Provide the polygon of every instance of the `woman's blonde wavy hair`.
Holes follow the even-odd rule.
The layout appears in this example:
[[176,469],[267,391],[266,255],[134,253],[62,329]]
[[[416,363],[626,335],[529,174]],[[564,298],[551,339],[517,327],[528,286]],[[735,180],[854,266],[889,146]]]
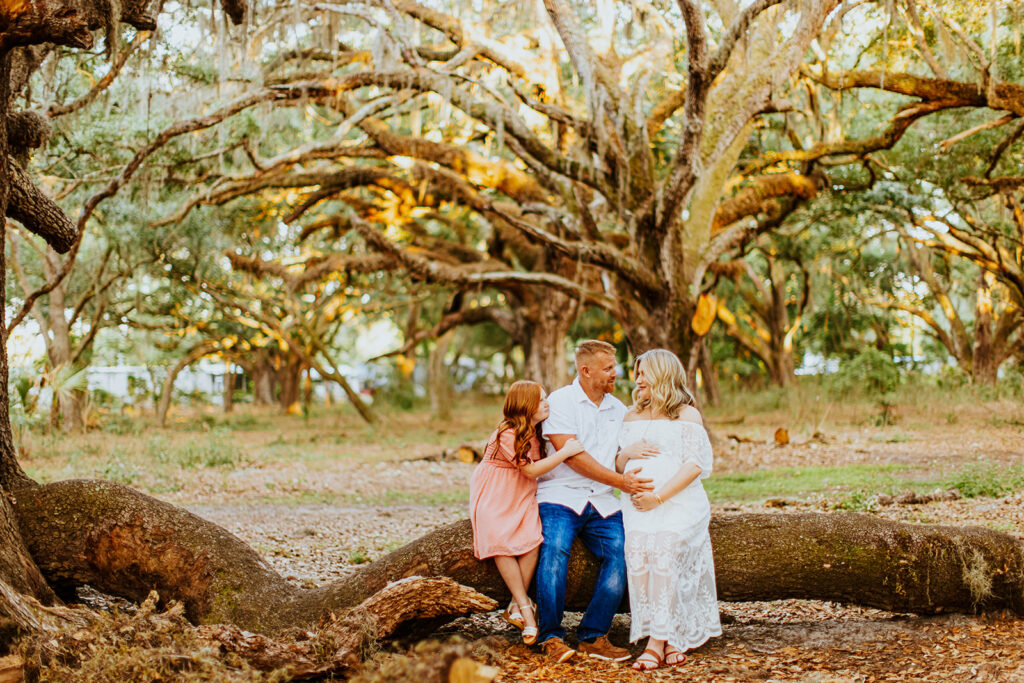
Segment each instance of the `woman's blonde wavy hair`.
[[664,349],[652,349],[638,356],[634,362],[634,375],[642,369],[650,388],[650,396],[643,400],[639,398],[637,388],[632,392],[634,408],[639,412],[651,407],[655,413],[661,413],[671,419],[678,418],[683,407],[696,405],[694,398],[686,385],[686,373],[678,357],[673,353]]

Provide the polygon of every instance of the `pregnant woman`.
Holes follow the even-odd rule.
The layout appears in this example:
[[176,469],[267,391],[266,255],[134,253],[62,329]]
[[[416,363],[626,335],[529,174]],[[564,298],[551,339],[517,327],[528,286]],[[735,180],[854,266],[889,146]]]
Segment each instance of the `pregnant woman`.
[[654,491],[631,496],[632,505],[622,506],[631,619],[631,643],[648,636],[647,647],[632,667],[647,672],[666,664],[672,666],[686,662],[685,651],[699,646],[711,637],[721,635],[709,529],[710,506],[701,482],[712,470],[712,447],[685,381],[685,372],[678,358],[668,350],[656,349],[640,355],[635,362],[635,386],[632,405],[620,430],[617,469],[623,471],[631,459],[643,467],[639,475],[653,480]]

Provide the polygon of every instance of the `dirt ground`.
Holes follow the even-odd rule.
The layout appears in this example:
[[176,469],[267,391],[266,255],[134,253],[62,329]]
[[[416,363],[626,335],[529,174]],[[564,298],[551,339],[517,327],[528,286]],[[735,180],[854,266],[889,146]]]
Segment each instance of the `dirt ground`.
[[[1024,621],[1006,614],[921,617],[817,601],[789,600],[769,602],[721,603],[724,634],[691,653],[685,665],[642,675],[627,666],[580,659],[552,665],[537,651],[518,642],[518,633],[493,613],[463,618],[444,626],[434,637],[467,639],[501,670],[499,681],[629,681],[654,680],[737,681],[1024,681]],[[462,507],[405,506],[381,508],[346,508],[325,506],[261,506],[192,506],[193,511],[224,526],[260,550],[279,571],[297,583],[311,585],[338,578],[353,567],[353,561],[366,561],[393,548],[395,537],[415,538],[437,525],[463,518]],[[997,499],[975,499],[884,508],[875,514],[911,522],[923,513],[938,523],[968,524],[986,520],[1024,528],[1024,493]],[[411,643],[391,643],[365,666],[372,670],[413,647]],[[739,506],[745,511],[785,512],[821,508],[821,502],[810,502],[779,509],[757,504]],[[612,641],[627,646],[630,618],[621,614],[613,624]],[[580,615],[569,613],[565,622],[570,632]]]
[[[724,635],[695,650],[683,666],[645,674],[634,673],[627,665],[578,660],[552,665],[536,650],[518,643],[518,634],[494,613],[461,619],[444,627],[435,637],[469,639],[481,660],[493,662],[501,671],[500,681],[628,681],[651,680],[745,681],[1024,681],[1024,621],[1007,614],[959,615],[924,617],[813,601],[789,600],[766,603],[721,603]],[[357,564],[375,558],[441,524],[465,517],[463,504],[334,507],[330,505],[192,505],[191,510],[222,525],[259,549],[280,572],[297,583],[311,585],[338,578]],[[821,463],[928,463],[941,472],[981,460],[1008,465],[1019,463],[1024,450],[1019,428],[977,430],[938,429],[926,433],[903,426],[898,432],[855,427],[830,433],[826,442],[799,442],[780,447],[769,443],[727,443],[719,449],[720,473]],[[907,522],[989,526],[1024,538],[1024,493],[1018,492],[999,498],[982,497],[915,505],[881,506],[871,513]],[[398,481],[411,481],[413,486],[450,485],[469,475],[473,466],[449,462],[435,463],[396,461],[390,464],[356,465],[336,473],[352,486],[374,486],[358,480],[386,470],[391,487]],[[779,513],[832,509],[827,492],[780,500],[713,503],[714,514],[748,511]],[[365,664],[369,672],[411,648],[412,642],[394,642]],[[628,615],[618,616],[611,639],[626,646],[629,629]],[[570,632],[577,613],[566,615]]]
[[[251,545],[288,579],[306,587],[332,581],[441,525],[464,518],[471,464],[422,458],[489,432],[497,406],[483,405],[461,412],[460,421],[437,428],[425,417],[409,417],[379,430],[315,419],[297,427],[276,416],[257,415],[219,435],[211,447],[203,433],[168,430],[123,437],[89,433],[69,447],[55,441],[32,441],[26,463],[40,480],[127,473],[135,478],[124,481],[220,524]],[[736,681],[1024,681],[1024,620],[1005,614],[918,616],[813,601],[791,600],[762,603],[720,603],[724,634],[692,652],[683,666],[640,675],[626,665],[577,660],[552,665],[534,648],[523,647],[516,632],[493,613],[459,619],[428,635],[441,640],[462,639],[479,661],[498,667],[498,681],[628,681],[651,680]],[[829,407],[806,401],[801,406],[781,405],[777,410],[735,417],[723,411],[707,416],[716,441],[714,478],[818,467],[901,466],[923,481],[939,481],[972,466],[1019,475],[1024,461],[1024,406],[1011,402],[899,408],[895,424],[878,427],[872,418],[873,408]],[[866,505],[867,513],[914,523],[986,526],[1024,539],[1024,485],[1015,485],[1005,494],[915,505]],[[834,511],[844,485],[744,499],[712,499],[713,513]],[[389,642],[357,674],[360,680],[427,680],[386,674],[395,662],[424,647],[420,637]],[[610,633],[614,642],[628,645],[629,615],[618,616]],[[773,437],[779,427],[789,430],[790,443],[777,446]],[[195,466],[194,453],[214,463]],[[566,615],[569,632],[579,614]],[[159,467],[142,458],[156,456]],[[110,452],[119,454],[112,470]]]

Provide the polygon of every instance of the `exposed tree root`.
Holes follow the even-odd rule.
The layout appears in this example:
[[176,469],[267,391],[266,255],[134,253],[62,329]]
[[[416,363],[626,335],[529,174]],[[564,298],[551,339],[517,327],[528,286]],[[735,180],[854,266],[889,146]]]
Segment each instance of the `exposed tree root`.
[[[85,583],[103,591],[140,601],[153,588],[168,600],[180,600],[193,623],[228,623],[247,630],[272,633],[291,628],[313,629],[325,615],[358,605],[397,580],[413,576],[447,576],[496,600],[507,599],[508,593],[492,562],[479,562],[472,555],[472,533],[468,520],[442,527],[331,584],[307,591],[289,584],[244,543],[221,528],[186,511],[117,484],[95,481],[66,481],[19,491],[17,509],[20,525],[34,559],[51,584],[66,591]],[[715,518],[711,524],[719,598],[727,600],[819,599],[870,606],[900,612],[928,613],[1005,609],[1024,615],[1024,559],[1021,542],[1007,534],[986,529],[901,524],[865,514],[749,514]],[[591,597],[597,569],[590,553],[577,544],[571,557],[566,602],[568,608],[584,607]]]

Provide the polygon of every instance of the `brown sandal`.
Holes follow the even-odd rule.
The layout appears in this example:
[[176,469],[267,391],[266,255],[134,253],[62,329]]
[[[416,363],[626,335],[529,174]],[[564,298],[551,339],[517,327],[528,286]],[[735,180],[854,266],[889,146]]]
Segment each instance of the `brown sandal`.
[[519,608],[514,599],[505,610],[501,614],[501,616],[505,621],[519,629],[523,629],[525,627],[525,623],[523,619]]
[[[664,655],[648,648],[643,651],[632,664],[633,669],[643,672],[652,671],[662,667],[664,660]],[[653,666],[648,666],[648,663],[653,663]]]
[[[673,646],[666,644],[664,653],[665,665],[670,667],[679,666],[686,663],[688,659],[687,655],[684,652]],[[669,657],[679,657],[676,661],[669,662]]]

